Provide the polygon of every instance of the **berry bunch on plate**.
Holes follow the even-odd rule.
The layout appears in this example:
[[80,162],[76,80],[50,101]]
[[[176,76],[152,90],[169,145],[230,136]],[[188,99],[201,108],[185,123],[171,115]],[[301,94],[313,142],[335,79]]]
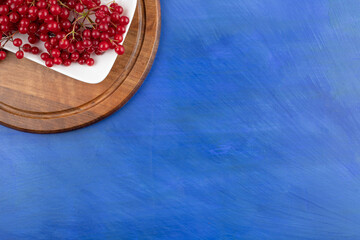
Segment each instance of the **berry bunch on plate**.
[[[124,47],[122,46],[123,36],[129,23],[129,18],[123,15],[123,8],[115,2],[108,5],[102,5],[100,0],[0,0],[0,60],[6,59],[6,53],[2,48],[7,44],[12,44],[17,48],[16,57],[21,60],[24,56],[24,52],[37,55],[38,53],[47,67],[51,67],[55,65],[60,65],[69,66],[74,63],[91,66],[95,64],[92,54],[100,55],[107,51],[114,51],[119,55],[124,54]],[[42,42],[47,52],[40,52],[39,48],[33,45],[39,42]],[[19,34],[27,34],[28,44],[19,38]]]

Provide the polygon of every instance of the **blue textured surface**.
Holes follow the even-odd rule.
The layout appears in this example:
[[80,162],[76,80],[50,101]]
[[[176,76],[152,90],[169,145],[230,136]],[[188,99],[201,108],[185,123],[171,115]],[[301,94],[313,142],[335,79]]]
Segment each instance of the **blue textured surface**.
[[360,4],[358,0],[225,0],[163,0],[162,5],[163,23],[161,43],[156,61],[148,78],[136,96],[121,110],[98,124],[73,132],[54,135],[34,135],[0,127],[0,240],[35,239],[111,239],[217,239],[276,240],[293,239],[360,240]]

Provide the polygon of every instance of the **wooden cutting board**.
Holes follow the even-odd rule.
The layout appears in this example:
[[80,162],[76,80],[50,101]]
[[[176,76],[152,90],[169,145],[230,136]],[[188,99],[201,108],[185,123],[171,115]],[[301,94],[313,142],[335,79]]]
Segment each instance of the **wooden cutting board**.
[[9,53],[6,60],[0,62],[0,124],[22,131],[37,133],[54,133],[72,130],[87,126],[108,116],[120,108],[132,97],[142,84],[151,67],[155,57],[159,41],[161,22],[160,4],[158,0],[138,0],[138,6],[130,29],[124,45],[126,52],[123,56],[119,56],[111,72],[103,82],[94,85],[81,82],[68,77],[26,59],[17,60],[14,54]]

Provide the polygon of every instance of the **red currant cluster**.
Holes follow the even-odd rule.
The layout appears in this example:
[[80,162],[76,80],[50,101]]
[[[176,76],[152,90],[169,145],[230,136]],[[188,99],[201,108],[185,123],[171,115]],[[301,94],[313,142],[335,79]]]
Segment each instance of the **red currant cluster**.
[[[122,16],[123,8],[114,2],[109,5],[101,5],[101,0],[0,0],[0,60],[6,59],[6,53],[2,48],[9,42],[20,49],[16,53],[16,57],[21,60],[24,56],[24,52],[35,54],[40,54],[39,47],[29,45],[42,41],[47,52],[41,53],[40,58],[44,60],[47,67],[52,67],[54,64],[59,65],[69,66],[74,62],[81,64],[94,65],[94,60],[91,56],[91,54],[101,55],[108,50],[112,49],[119,55],[124,54],[124,48],[121,44],[126,27],[129,23],[129,17]],[[28,35],[28,43],[24,44],[20,38],[13,38],[19,33]]]

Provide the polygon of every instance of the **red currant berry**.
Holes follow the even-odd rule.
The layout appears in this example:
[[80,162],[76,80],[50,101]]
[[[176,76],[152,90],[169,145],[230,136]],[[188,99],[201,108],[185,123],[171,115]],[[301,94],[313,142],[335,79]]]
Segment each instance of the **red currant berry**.
[[60,27],[58,23],[54,21],[52,21],[48,23],[48,30],[54,33],[56,33],[60,31]]
[[39,20],[40,19],[44,20],[49,16],[49,12],[45,9],[41,9],[38,13]]
[[53,15],[50,15],[43,21],[48,24],[49,23],[53,22],[55,18],[54,17]]
[[31,53],[35,55],[36,55],[40,52],[39,48],[35,47],[32,47],[31,49]]
[[50,44],[53,46],[57,45],[58,41],[55,37],[54,37],[50,39]]
[[100,25],[99,23],[98,29],[103,32],[104,32],[108,31],[108,27],[109,28],[107,23],[101,23]]
[[8,16],[6,16],[2,15],[1,17],[0,15],[0,25],[5,25],[9,24],[10,21]]
[[31,50],[31,45],[29,44],[24,44],[22,47],[23,51],[26,52],[30,52]]
[[94,31],[93,29],[91,34],[94,39],[98,39],[100,36],[100,32],[98,30],[94,29]]
[[19,14],[23,15],[27,13],[28,12],[28,8],[27,5],[22,5],[20,6],[19,6],[17,10]]
[[65,30],[69,30],[71,27],[72,26],[70,21],[67,19],[66,20],[62,20],[60,23],[61,27]]
[[108,15],[106,15],[102,20],[101,18],[101,22],[104,23],[110,23],[111,19],[112,18]]
[[15,10],[17,6],[18,5],[14,2],[10,2],[12,3],[9,2],[9,4],[10,10]]
[[59,42],[59,48],[63,49],[67,49],[68,48],[70,44],[69,40],[65,39],[61,39]]
[[30,20],[26,18],[22,18],[20,21],[20,26],[27,27],[30,25]]
[[63,60],[69,59],[69,53],[68,53],[64,51],[63,51],[60,56]]
[[60,14],[62,9],[61,8],[58,4],[54,4],[50,6],[50,12],[54,15],[56,16]]
[[51,55],[55,58],[60,57],[61,52],[59,51],[61,50],[56,49],[52,49],[51,51]]
[[115,49],[116,46],[117,48],[117,44],[115,42],[111,42],[110,45],[110,49]]
[[41,38],[39,39],[43,42],[45,42],[49,40],[49,38],[48,34],[44,33],[41,33],[39,38]]
[[66,66],[70,66],[71,64],[71,60],[67,59],[63,61],[63,65]]
[[76,4],[75,8],[76,12],[81,13],[84,11],[84,5],[80,4],[82,3],[77,3],[79,4]]
[[22,59],[24,56],[24,52],[20,50],[16,52],[16,58],[18,59]]
[[9,6],[5,5],[0,5],[0,15],[6,15],[9,11]]
[[38,9],[36,6],[31,6],[28,11],[29,15],[33,16],[37,16],[39,10]]
[[103,41],[99,43],[99,50],[103,51],[104,52],[109,49],[110,46],[108,42],[104,41]]
[[111,15],[111,21],[115,23],[119,23],[121,18],[121,15],[119,13],[115,12],[114,11]]
[[48,41],[44,43],[44,47],[48,50],[51,50],[52,48],[52,44]]
[[104,12],[105,11],[100,10],[96,11],[95,15],[97,17],[95,18],[102,19],[106,16],[106,13]]
[[51,56],[47,53],[42,53],[40,56],[43,61],[44,59],[44,61],[50,57]]
[[47,3],[43,0],[41,0],[37,2],[36,5],[39,9],[45,9],[47,7]]
[[126,28],[125,27],[120,25],[120,26],[117,27],[116,32],[120,34],[122,34],[126,32]]
[[85,29],[87,30],[84,30],[82,34],[83,34],[83,38],[88,39],[92,38],[91,37],[91,31],[89,29]]
[[34,44],[37,42],[38,42],[39,39],[34,35],[29,35],[28,38],[29,43]]
[[95,52],[96,55],[102,55],[104,52],[98,49],[96,49]]
[[129,18],[125,16],[122,16],[120,20],[120,24],[125,26],[126,25],[130,24],[129,23]]
[[115,52],[119,55],[123,55],[125,51],[124,47],[121,45],[120,45],[115,48]]
[[64,19],[68,19],[68,18],[70,15],[70,11],[68,9],[64,8],[62,8],[61,12],[59,16],[60,16],[60,18]]
[[47,33],[48,32],[47,28],[47,24],[43,23],[45,24],[41,24],[39,28],[39,32],[42,33]]
[[110,4],[110,7],[112,10],[116,8],[114,7],[120,6],[118,4],[114,2],[115,3]]
[[84,65],[86,62],[87,61],[83,58],[79,58],[77,62],[81,65]]
[[94,46],[98,46],[100,42],[99,40],[95,39],[93,40],[92,41],[92,45]]
[[60,32],[56,34],[56,39],[59,40],[64,39],[66,36],[65,32]]
[[68,7],[72,9],[74,9],[76,4],[76,1],[74,0],[69,0],[67,4]]
[[77,61],[79,59],[80,55],[78,52],[73,52],[70,57],[71,60],[73,61]]
[[112,27],[110,27],[107,33],[108,33],[110,37],[114,36],[116,33],[116,29]]
[[20,47],[22,44],[22,40],[19,38],[17,38],[13,40],[13,45],[17,47]]
[[96,6],[100,6],[101,4],[101,0],[93,0],[93,2],[94,2]]
[[9,16],[9,21],[13,23],[17,23],[20,19],[20,18],[19,14],[18,14],[14,12],[12,12]]
[[68,50],[69,53],[74,53],[76,49],[74,45],[72,44],[70,44],[67,50]]
[[109,34],[107,33],[101,33],[100,38],[100,40],[105,40],[109,39]]
[[90,54],[94,52],[95,50],[95,49],[92,45],[88,50],[87,48],[87,52]]
[[119,34],[118,34],[114,36],[114,40],[120,43],[123,41],[123,36]]
[[90,53],[85,52],[85,53],[82,54],[82,59],[83,57],[86,61],[89,57],[90,59]]
[[4,60],[6,57],[6,52],[4,51],[0,51],[0,60]]
[[[9,25],[0,25],[0,30],[3,32],[8,32],[10,29]],[[28,31],[23,32],[25,33]],[[20,29],[19,32],[21,32]]]
[[54,60],[54,64],[59,65],[61,65],[63,61],[62,60],[60,57],[55,57]]
[[118,12],[116,13],[122,14],[123,12],[123,8],[120,6],[116,6],[113,10],[113,12]]
[[87,7],[90,9],[97,7],[98,6],[97,2],[98,3],[99,0],[95,0],[97,3],[91,2],[88,3]]
[[82,42],[77,42],[75,46],[76,46],[76,48],[79,52],[83,52],[85,49],[85,47],[84,47]]
[[106,13],[107,15],[109,13],[109,9],[108,6],[104,5],[101,5],[100,8],[100,10]]
[[84,39],[86,40],[83,40],[83,45],[86,49],[87,48],[91,47],[92,43],[92,41],[88,39]]
[[[26,27],[21,26],[18,28],[19,32],[19,33],[24,34],[26,34],[28,32],[28,28]],[[2,28],[1,30],[3,30],[5,32]]]
[[54,60],[50,58],[49,58],[45,60],[45,65],[50,68],[54,66]]
[[101,19],[97,18],[96,17],[95,22],[96,24],[100,24],[101,23]]
[[29,26],[29,32],[34,34],[35,33],[36,33],[38,29],[38,25],[35,23],[31,23]]

